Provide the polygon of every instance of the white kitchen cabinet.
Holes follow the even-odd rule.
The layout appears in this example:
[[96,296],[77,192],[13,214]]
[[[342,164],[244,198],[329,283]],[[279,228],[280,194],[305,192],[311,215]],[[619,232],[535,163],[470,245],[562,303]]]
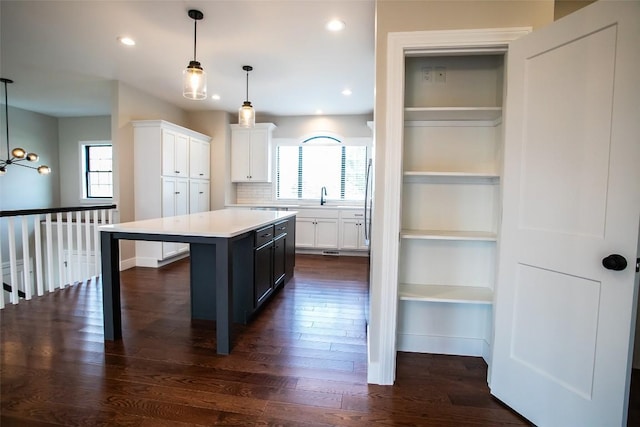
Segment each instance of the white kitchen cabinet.
[[203,140],[191,137],[189,140],[189,177],[193,179],[210,179],[210,142],[206,140]]
[[364,211],[359,211],[343,210],[341,212],[339,236],[340,243],[339,248],[345,250],[366,250],[368,246],[365,239],[364,220]]
[[339,211],[330,209],[299,209],[296,219],[296,249],[318,249],[333,250],[338,248],[338,238],[339,230],[338,223]]
[[231,182],[271,182],[272,156],[271,143],[273,130],[275,129],[275,125],[271,123],[258,123],[252,128],[245,128],[238,125],[231,125]]
[[195,213],[210,211],[210,180],[201,180],[191,179],[189,182],[189,213]]
[[[132,121],[134,132],[134,194],[135,220],[140,220],[187,214],[193,209],[209,210],[209,179],[189,179],[191,175],[202,176],[209,176],[209,149],[210,137],[163,120]],[[136,266],[157,267],[187,253],[188,245],[177,243],[148,242],[136,241]],[[193,175],[190,169],[190,157],[195,165]],[[191,194],[192,187],[199,197]]]
[[[189,213],[189,180],[184,178],[162,177],[162,217],[167,217],[181,215],[185,215]],[[162,248],[162,258],[164,259],[179,255],[188,251],[189,245],[185,243],[169,242],[161,242]]]
[[188,177],[189,163],[189,137],[181,133],[167,129],[161,129],[162,163],[162,176]]

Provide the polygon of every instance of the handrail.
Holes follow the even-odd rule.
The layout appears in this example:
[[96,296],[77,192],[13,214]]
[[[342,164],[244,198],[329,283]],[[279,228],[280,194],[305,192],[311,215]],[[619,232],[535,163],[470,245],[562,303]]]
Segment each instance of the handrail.
[[68,207],[46,208],[35,209],[17,210],[8,210],[0,211],[0,217],[8,217],[26,215],[42,214],[53,213],[60,213],[82,211],[101,209],[116,209],[117,205],[113,204],[108,205],[87,205],[75,207]]

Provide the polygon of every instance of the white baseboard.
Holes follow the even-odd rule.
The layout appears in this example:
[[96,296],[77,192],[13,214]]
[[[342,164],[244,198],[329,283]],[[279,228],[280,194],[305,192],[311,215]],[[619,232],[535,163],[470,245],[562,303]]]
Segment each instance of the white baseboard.
[[397,334],[397,350],[407,352],[428,353],[483,357],[487,363],[490,356],[490,345],[483,339],[471,338],[449,337],[408,334],[407,334]]
[[189,257],[189,252],[186,252],[171,258],[164,260],[159,260],[155,258],[144,257],[140,257],[132,258],[133,264],[127,268],[136,267],[134,266],[142,267],[159,268],[185,258]]
[[350,250],[328,249],[299,248],[295,249],[296,254],[322,255],[331,256],[348,256],[365,257],[369,256],[368,251],[360,250]]
[[136,258],[128,258],[130,259],[122,260],[120,262],[120,271],[123,271],[132,268],[136,266]]

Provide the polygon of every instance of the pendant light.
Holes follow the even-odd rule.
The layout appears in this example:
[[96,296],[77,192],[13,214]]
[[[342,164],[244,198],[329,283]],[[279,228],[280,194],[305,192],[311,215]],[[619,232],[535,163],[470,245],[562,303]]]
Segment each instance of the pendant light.
[[241,68],[246,71],[246,99],[243,104],[239,109],[239,125],[243,127],[250,128],[255,126],[255,111],[251,103],[248,99],[248,86],[249,72],[253,70],[253,66],[246,65]]
[[6,160],[0,160],[0,176],[6,174],[8,165],[14,165],[37,170],[40,175],[48,175],[52,170],[46,165],[41,165],[37,167],[19,163],[24,161],[37,162],[39,157],[36,153],[30,152],[26,152],[24,149],[17,147],[10,151],[9,135],[8,104],[7,84],[14,82],[12,80],[5,78],[0,78],[0,82],[4,83],[5,95],[5,111],[6,133],[6,142],[7,156]]
[[197,21],[202,20],[204,15],[201,11],[193,9],[188,11],[188,16],[194,20],[194,58],[183,72],[183,96],[190,99],[197,100],[204,100],[207,96],[207,89],[206,74],[201,65],[196,59],[197,35]]

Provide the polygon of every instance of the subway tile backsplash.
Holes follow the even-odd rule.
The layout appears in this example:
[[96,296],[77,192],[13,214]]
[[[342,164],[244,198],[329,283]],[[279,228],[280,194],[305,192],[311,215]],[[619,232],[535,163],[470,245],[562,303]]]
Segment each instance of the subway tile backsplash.
[[236,203],[241,204],[245,203],[250,204],[256,203],[273,202],[272,183],[236,183],[236,196],[237,200]]

